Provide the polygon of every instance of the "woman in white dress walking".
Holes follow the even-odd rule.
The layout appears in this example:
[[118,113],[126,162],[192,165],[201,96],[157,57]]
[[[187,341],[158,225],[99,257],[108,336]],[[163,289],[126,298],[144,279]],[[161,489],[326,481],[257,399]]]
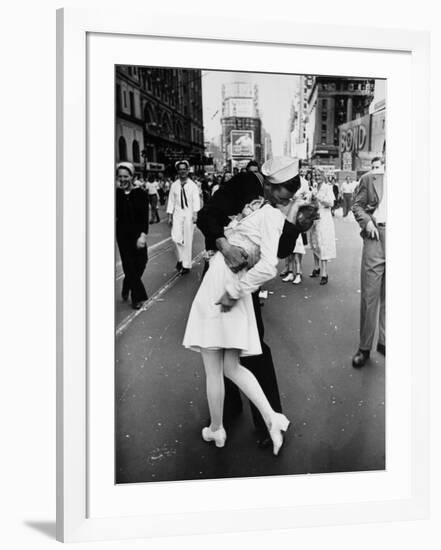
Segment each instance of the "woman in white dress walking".
[[328,261],[336,258],[336,252],[335,229],[331,209],[334,203],[335,197],[333,191],[332,186],[327,183],[323,172],[315,167],[314,172],[314,183],[317,185],[313,187],[312,194],[317,200],[319,207],[319,219],[315,220],[310,232],[310,245],[313,253],[314,263],[314,269],[309,277],[315,278],[321,274],[320,285],[324,285],[328,283],[328,274],[327,267]]

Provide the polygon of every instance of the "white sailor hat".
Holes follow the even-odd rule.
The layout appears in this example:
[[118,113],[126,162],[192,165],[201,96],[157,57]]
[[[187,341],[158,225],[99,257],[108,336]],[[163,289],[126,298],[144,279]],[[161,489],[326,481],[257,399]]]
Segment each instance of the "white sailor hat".
[[190,166],[188,161],[186,160],[180,160],[176,162],[175,163],[175,169],[178,170],[178,166],[181,164],[185,164],[188,170],[189,170]]
[[291,157],[280,156],[268,160],[262,165],[261,172],[265,176],[266,180],[272,184],[281,184],[290,180],[299,174],[299,165],[298,160]]
[[135,174],[135,170],[134,165],[130,162],[121,162],[117,164],[116,170],[118,171],[118,169],[123,168],[127,169],[131,174],[132,176]]

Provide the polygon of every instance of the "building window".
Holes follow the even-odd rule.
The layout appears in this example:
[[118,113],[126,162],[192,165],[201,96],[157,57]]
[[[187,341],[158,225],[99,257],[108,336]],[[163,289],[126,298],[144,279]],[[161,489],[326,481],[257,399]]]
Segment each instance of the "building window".
[[177,138],[179,141],[182,137],[182,127],[180,122],[178,122],[176,126],[176,132]]
[[154,122],[154,118],[153,113],[151,107],[148,103],[146,103],[144,109],[144,120],[147,125],[152,123]]
[[117,84],[116,87],[116,104],[117,110],[121,110],[121,88],[119,84]]
[[134,140],[132,146],[132,154],[133,162],[138,163],[140,162],[140,151],[139,144],[137,140]]
[[135,107],[134,98],[134,94],[133,92],[129,92],[130,106],[130,113],[133,117],[135,114]]
[[124,108],[127,108],[127,98],[126,91],[123,91],[123,98]]
[[123,136],[122,135],[119,139],[118,143],[119,157],[119,161],[127,161],[127,147],[126,142]]

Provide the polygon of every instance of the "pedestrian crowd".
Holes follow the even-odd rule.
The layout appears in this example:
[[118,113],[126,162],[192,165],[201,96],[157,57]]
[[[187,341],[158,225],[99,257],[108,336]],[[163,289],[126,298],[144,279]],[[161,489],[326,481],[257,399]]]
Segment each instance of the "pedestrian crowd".
[[159,222],[158,204],[165,205],[167,217],[176,251],[176,270],[182,275],[188,274],[192,266],[193,235],[196,224],[205,238],[206,258],[203,277],[189,313],[183,345],[200,353],[205,370],[210,421],[202,431],[202,438],[223,448],[227,437],[226,428],[242,409],[239,389],[249,398],[260,447],[272,445],[274,456],[280,452],[290,421],[283,413],[271,351],[264,341],[264,328],[260,310],[259,289],[276,275],[279,259],[286,259],[281,275],[283,283],[302,284],[302,260],[308,248],[312,251],[314,266],[310,278],[317,278],[322,286],[329,283],[328,262],[336,259],[335,216],[341,209],[344,219],[352,212],[362,231],[363,245],[361,273],[360,342],[352,361],[353,367],[362,367],[369,359],[378,323],[379,327],[377,351],[385,355],[385,247],[386,201],[384,163],[379,157],[372,160],[372,169],[357,182],[347,176],[340,186],[334,175],[327,176],[320,166],[299,170],[297,161],[289,157],[276,157],[265,162],[261,168],[254,160],[242,169],[201,177],[190,175],[190,163],[184,159],[175,163],[176,179],[152,176],[136,179],[133,165],[124,161],[117,166],[116,211],[116,235],[124,273],[122,300],[131,298],[133,307],[138,310],[148,297],[141,279],[147,263],[147,237],[150,224]]

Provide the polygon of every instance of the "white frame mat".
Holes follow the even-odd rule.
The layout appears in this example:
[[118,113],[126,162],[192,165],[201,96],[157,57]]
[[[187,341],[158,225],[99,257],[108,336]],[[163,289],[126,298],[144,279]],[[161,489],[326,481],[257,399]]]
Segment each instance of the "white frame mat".
[[[68,542],[243,531],[427,518],[429,511],[429,286],[427,270],[416,270],[429,255],[429,219],[426,215],[429,193],[429,34],[423,32],[296,24],[286,19],[270,25],[253,14],[247,21],[217,17],[168,17],[121,11],[68,8],[57,11],[57,414],[57,540]],[[258,505],[248,507],[235,503],[235,509],[212,510],[209,501],[204,507],[191,505],[191,482],[180,482],[181,493],[187,486],[188,506],[142,512],[130,507],[112,513],[103,505],[100,513],[90,506],[90,494],[101,493],[101,500],[111,502],[113,487],[104,488],[93,466],[102,459],[96,453],[91,457],[90,435],[96,431],[90,420],[99,399],[90,386],[90,362],[96,356],[96,348],[114,348],[108,331],[91,345],[89,332],[93,323],[93,309],[90,305],[96,298],[91,275],[90,251],[94,245],[90,238],[96,224],[96,211],[93,207],[94,193],[88,186],[88,179],[93,171],[87,149],[94,140],[88,96],[88,45],[92,36],[112,37],[124,43],[144,37],[162,44],[164,40],[213,41],[231,50],[256,46],[264,48],[315,48],[381,54],[402,53],[409,56],[410,62],[407,112],[401,113],[406,121],[409,156],[404,148],[400,153],[406,156],[406,173],[399,171],[399,151],[391,153],[392,170],[403,183],[402,194],[392,193],[392,220],[397,220],[397,237],[403,228],[402,249],[407,256],[408,296],[403,298],[410,339],[404,345],[409,369],[403,368],[403,386],[393,392],[401,392],[409,413],[403,419],[407,453],[402,458],[407,467],[400,478],[403,490],[384,496],[342,500],[329,493],[325,477],[305,476],[328,493],[326,499],[312,498],[299,503],[286,497],[282,506]],[[160,500],[173,484],[134,484],[128,490]],[[265,491],[284,491],[284,477],[270,481],[266,478],[252,482],[265,484]],[[388,421],[387,446],[388,454],[395,434],[388,429],[398,425]],[[103,420],[94,416],[94,422],[107,422],[105,433],[112,433],[113,418]],[[388,352],[388,365],[393,367],[400,356],[398,346],[395,355]],[[104,384],[102,403],[114,399],[111,390]],[[232,494],[239,482],[219,481]],[[130,57],[124,64],[156,64]],[[112,136],[103,132],[113,154]],[[112,183],[113,163],[109,158],[108,174]],[[105,447],[104,461],[114,461]],[[105,124],[113,128],[113,112]],[[227,58],[225,65],[211,68],[232,68]],[[400,199],[405,216],[399,217]],[[393,466],[388,464],[388,475],[393,476]],[[254,70],[259,70],[259,63],[254,59]]]

